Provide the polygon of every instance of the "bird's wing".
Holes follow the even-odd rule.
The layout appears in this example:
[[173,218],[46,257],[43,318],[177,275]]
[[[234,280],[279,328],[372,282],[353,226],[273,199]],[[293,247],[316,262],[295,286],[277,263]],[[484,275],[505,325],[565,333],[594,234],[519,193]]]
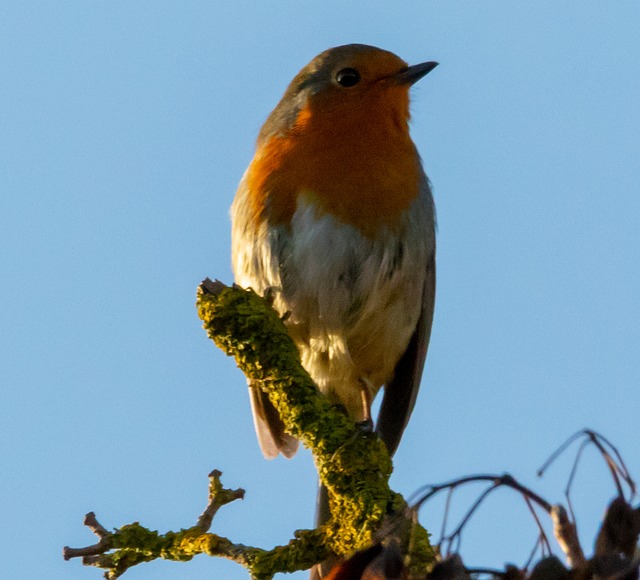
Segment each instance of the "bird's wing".
[[283,424],[276,409],[272,405],[266,393],[256,384],[250,382],[249,387],[251,406],[255,428],[260,448],[266,459],[274,459],[280,452],[287,458],[291,458],[296,453],[298,446],[298,440],[285,432]]
[[425,283],[423,290],[421,315],[405,352],[396,366],[393,379],[386,385],[376,427],[377,432],[386,445],[390,455],[394,454],[398,446],[404,430],[409,420],[415,404],[428,348],[433,318],[436,280],[435,250],[428,262]]

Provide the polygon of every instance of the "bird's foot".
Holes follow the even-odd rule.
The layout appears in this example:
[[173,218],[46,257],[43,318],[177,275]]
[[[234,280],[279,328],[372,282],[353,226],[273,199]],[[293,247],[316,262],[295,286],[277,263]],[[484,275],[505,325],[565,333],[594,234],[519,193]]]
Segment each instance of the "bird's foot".
[[356,427],[361,433],[367,434],[373,432],[374,428],[374,423],[370,416],[364,420],[356,422]]
[[286,322],[290,317],[292,313],[291,311],[286,311],[280,318],[280,319],[282,322]]
[[268,286],[265,290],[263,294],[263,298],[269,305],[273,307],[274,301],[275,303],[276,294],[281,291],[281,288],[274,286]]

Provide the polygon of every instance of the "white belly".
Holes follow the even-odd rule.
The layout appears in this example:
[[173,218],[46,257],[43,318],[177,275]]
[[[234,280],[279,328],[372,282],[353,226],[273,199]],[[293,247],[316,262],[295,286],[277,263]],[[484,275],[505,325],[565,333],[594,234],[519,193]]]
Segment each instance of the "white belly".
[[392,377],[395,366],[407,346],[420,314],[422,293],[426,272],[427,257],[433,249],[433,217],[430,200],[416,200],[418,207],[405,222],[401,233],[386,232],[376,239],[368,239],[355,228],[326,215],[319,214],[311,203],[299,202],[290,227],[279,226],[268,231],[264,224],[257,230],[248,227],[242,217],[244,201],[238,196],[233,207],[233,265],[237,283],[263,294],[267,288],[274,288],[274,307],[281,313],[290,312],[287,322],[290,332],[300,351],[302,363],[322,392],[335,401],[342,403],[356,420],[362,420],[361,384],[368,384],[372,398],[379,388]]

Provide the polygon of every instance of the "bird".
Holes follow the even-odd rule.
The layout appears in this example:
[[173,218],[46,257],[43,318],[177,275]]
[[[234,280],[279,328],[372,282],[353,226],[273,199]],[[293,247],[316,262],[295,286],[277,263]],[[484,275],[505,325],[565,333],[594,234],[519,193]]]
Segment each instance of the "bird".
[[[409,132],[409,88],[438,65],[432,61],[411,66],[391,52],[365,44],[347,44],[326,50],[311,60],[294,78],[258,133],[254,156],[240,182],[231,207],[233,272],[236,284],[270,297],[273,307],[281,315],[300,354],[301,362],[321,393],[340,406],[358,423],[372,424],[371,404],[379,390],[385,389],[375,429],[393,456],[415,405],[430,337],[434,310],[436,274],[435,209],[430,183]],[[266,458],[294,456],[299,442],[287,432],[266,394],[250,381],[249,388],[254,424],[261,451]]]

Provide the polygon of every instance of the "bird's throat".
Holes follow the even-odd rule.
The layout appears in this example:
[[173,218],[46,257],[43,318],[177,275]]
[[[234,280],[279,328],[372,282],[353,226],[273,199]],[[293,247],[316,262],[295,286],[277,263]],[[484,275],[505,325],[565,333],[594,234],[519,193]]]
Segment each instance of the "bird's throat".
[[316,203],[319,212],[329,213],[336,218],[357,228],[366,236],[371,237],[383,227],[393,229],[398,227],[405,211],[418,196],[422,180],[419,157],[409,135],[406,116],[387,107],[382,110],[369,109],[346,116],[343,111],[324,111],[321,120],[309,110],[301,111],[295,124],[287,134],[274,136],[262,143],[249,169],[247,183],[256,220],[282,224],[290,224],[300,195]]

